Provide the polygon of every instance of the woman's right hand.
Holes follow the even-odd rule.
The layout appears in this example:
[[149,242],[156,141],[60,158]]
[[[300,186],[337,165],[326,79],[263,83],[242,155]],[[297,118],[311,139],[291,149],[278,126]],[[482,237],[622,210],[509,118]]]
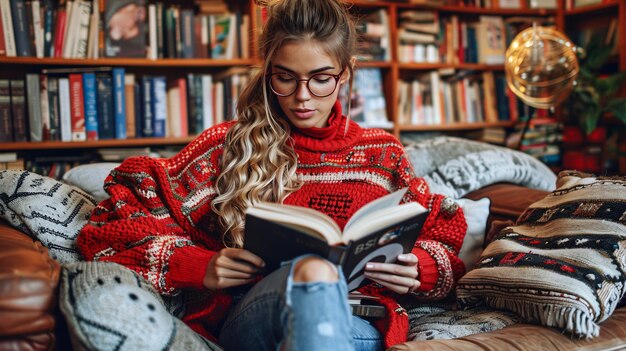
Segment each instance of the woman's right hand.
[[223,248],[215,255],[211,259],[207,265],[207,267],[203,282],[204,286],[210,290],[214,290],[237,286],[249,283],[255,279],[256,275],[265,264],[261,258],[246,250],[238,248]]

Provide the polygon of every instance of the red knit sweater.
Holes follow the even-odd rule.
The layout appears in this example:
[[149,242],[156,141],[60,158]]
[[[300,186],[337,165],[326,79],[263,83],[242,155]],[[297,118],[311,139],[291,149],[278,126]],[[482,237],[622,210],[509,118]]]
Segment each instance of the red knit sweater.
[[[203,279],[207,265],[212,256],[223,247],[216,216],[209,205],[216,195],[214,181],[219,174],[225,135],[234,122],[228,122],[208,129],[171,159],[140,157],[127,159],[108,176],[104,187],[111,196],[97,207],[78,237],[78,246],[86,259],[117,262],[140,273],[162,294],[176,294],[182,289],[204,290]],[[404,201],[417,201],[432,210],[413,252],[418,258],[420,287],[414,297],[428,300],[443,298],[452,290],[454,283],[464,272],[464,265],[457,256],[466,230],[466,225],[461,209],[443,196],[430,194],[424,179],[416,178],[400,143],[389,133],[376,129],[365,129],[341,115],[341,107],[337,102],[329,127],[293,132],[294,148],[299,156],[297,174],[305,184],[286,198],[285,203],[313,208],[331,216],[342,228],[353,213],[367,203],[402,187],[410,187]],[[198,298],[188,303],[186,315],[183,319],[192,329],[214,340],[233,300],[227,289],[206,294],[197,294]],[[408,314],[394,302],[395,295],[380,286],[372,285],[363,290],[384,297],[383,302],[391,310],[388,318],[378,324],[384,335],[387,346],[404,341],[408,330]],[[346,121],[350,124],[346,135],[343,131]]]

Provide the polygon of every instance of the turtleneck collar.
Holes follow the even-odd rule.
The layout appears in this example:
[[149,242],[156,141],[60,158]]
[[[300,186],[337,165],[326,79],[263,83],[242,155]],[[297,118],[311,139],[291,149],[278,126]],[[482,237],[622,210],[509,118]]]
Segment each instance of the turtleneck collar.
[[[342,109],[340,101],[336,101],[330,114],[328,121],[328,126],[319,128],[315,127],[298,129],[294,127],[292,134],[294,141],[294,147],[297,149],[305,149],[317,151],[327,151],[338,150],[351,145],[361,136],[362,130],[358,124],[350,120],[342,114]],[[347,133],[345,130],[346,123],[349,123]]]

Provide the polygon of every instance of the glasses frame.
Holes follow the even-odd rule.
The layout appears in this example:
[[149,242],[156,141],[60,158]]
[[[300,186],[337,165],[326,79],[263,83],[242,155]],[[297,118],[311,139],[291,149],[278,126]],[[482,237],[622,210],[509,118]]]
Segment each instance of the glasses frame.
[[[314,96],[320,98],[327,97],[333,94],[337,89],[338,84],[339,80],[345,71],[345,67],[336,75],[328,73],[317,73],[312,75],[307,79],[298,79],[294,74],[287,72],[283,72],[271,73],[268,77],[268,83],[270,88],[272,92],[278,96],[283,97],[287,97],[292,95],[298,91],[299,83],[305,81],[307,90]],[[333,91],[326,95],[317,95],[309,88],[310,80],[319,75],[324,75],[333,77],[335,80],[335,85]],[[276,91],[272,85],[272,77],[276,75],[283,75],[286,74],[294,78],[297,83],[295,88],[292,93],[286,94],[281,94]]]

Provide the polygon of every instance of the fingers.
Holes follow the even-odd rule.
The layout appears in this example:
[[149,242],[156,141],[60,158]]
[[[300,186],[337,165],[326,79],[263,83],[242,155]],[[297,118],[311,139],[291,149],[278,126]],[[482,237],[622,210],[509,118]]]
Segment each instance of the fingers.
[[370,262],[366,265],[365,274],[366,277],[398,293],[403,294],[415,291],[422,284],[417,280],[418,274],[418,269],[417,267],[418,259],[413,253],[398,255],[398,263],[386,263]]
[[404,294],[408,293],[413,292],[420,287],[421,283],[417,280],[413,278],[401,277],[380,273],[373,273],[365,272],[365,276],[371,280],[376,282],[399,294]]
[[263,268],[265,265],[264,261],[258,256],[253,254],[249,250],[230,248],[222,249],[224,256],[236,260],[244,261],[249,263],[259,268]]

